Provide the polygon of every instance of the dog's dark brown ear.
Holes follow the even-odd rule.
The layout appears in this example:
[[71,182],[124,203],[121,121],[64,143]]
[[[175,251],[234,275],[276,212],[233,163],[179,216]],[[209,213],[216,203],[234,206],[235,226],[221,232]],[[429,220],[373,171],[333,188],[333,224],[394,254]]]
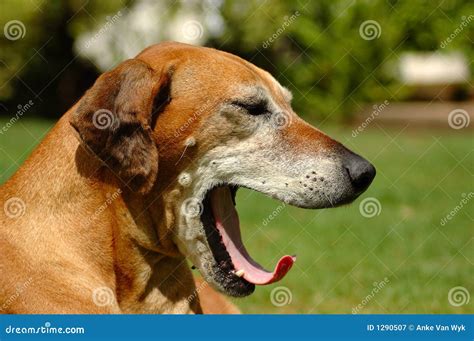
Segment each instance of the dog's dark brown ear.
[[142,193],[148,192],[155,182],[158,171],[158,149],[152,133],[153,114],[156,109],[156,98],[161,89],[169,87],[169,73],[158,74],[147,64],[139,60],[132,59],[124,62],[114,69],[100,76],[79,102],[77,109],[73,114],[70,122],[77,131],[83,143],[98,156],[121,181],[121,185]]

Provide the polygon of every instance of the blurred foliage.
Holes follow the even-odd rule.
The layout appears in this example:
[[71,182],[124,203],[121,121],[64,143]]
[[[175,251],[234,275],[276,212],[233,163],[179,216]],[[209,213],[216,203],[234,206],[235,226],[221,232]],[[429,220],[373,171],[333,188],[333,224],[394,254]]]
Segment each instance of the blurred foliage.
[[[224,24],[222,34],[209,36],[207,44],[240,55],[272,73],[278,80],[294,92],[294,107],[303,115],[334,119],[348,118],[364,102],[404,99],[410,92],[395,79],[396,62],[403,51],[463,51],[469,62],[473,61],[474,21],[470,22],[443,50],[439,46],[457,29],[465,18],[474,15],[474,2],[465,0],[447,0],[440,2],[425,0],[370,0],[355,1],[343,0],[297,1],[227,0],[221,1],[206,0],[214,6],[219,7]],[[99,72],[91,61],[80,58],[74,53],[73,44],[80,34],[98,27],[106,15],[133,6],[135,1],[116,0],[103,1],[68,0],[60,1],[4,0],[0,5],[0,22],[3,28],[9,20],[20,20],[26,26],[26,35],[21,39],[11,41],[0,35],[0,100],[9,108],[37,97],[48,106],[34,106],[35,114],[58,116],[72,104],[93,81]],[[364,40],[359,33],[360,24],[368,20],[375,20],[380,26],[380,36],[372,40]],[[171,6],[205,11],[206,6],[199,6],[200,1],[163,1]]]
[[[394,78],[396,72],[396,62],[403,51],[437,51],[444,40],[452,34],[465,18],[474,15],[474,2],[458,0],[435,2],[428,0],[413,0],[335,1],[331,0],[309,1],[246,1],[225,1],[222,12],[227,24],[226,31],[220,40],[214,41],[215,45],[239,55],[268,70],[294,92],[294,106],[303,115],[313,115],[317,117],[344,118],[351,115],[361,102],[367,102],[403,99],[408,95],[407,90]],[[474,20],[443,50],[462,50],[471,63],[474,58]],[[358,29],[367,20],[375,20],[380,26],[380,36],[372,40],[363,40]],[[284,30],[269,47],[264,48],[264,43],[295,14],[300,14]]]
[[[124,6],[125,1],[90,1],[72,0],[50,1],[22,0],[3,0],[0,4],[0,22],[2,30],[0,37],[0,101],[3,101],[1,114],[13,115],[17,106],[32,100],[35,104],[29,114],[57,117],[67,110],[92,83],[97,75],[97,70],[89,61],[81,60],[73,51],[74,38],[79,34],[92,26],[97,19],[116,9]],[[22,38],[12,40],[7,38],[6,32],[10,20],[19,20],[24,26]]]

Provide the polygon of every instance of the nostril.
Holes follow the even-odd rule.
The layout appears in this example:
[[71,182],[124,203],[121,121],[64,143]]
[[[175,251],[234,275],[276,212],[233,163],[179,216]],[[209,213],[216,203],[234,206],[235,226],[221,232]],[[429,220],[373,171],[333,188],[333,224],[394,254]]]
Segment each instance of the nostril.
[[353,180],[353,177],[352,177],[350,169],[348,167],[344,167],[344,169],[345,169],[348,176],[352,184]]

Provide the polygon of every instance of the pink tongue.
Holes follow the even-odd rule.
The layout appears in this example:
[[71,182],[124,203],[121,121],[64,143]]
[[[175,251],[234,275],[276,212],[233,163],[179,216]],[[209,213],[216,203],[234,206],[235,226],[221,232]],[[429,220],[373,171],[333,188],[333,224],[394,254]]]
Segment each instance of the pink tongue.
[[213,190],[211,194],[211,205],[217,228],[221,236],[226,249],[230,256],[236,271],[244,270],[243,278],[252,284],[265,285],[278,281],[286,275],[296,260],[296,256],[283,256],[278,262],[273,272],[269,272],[251,258],[244,246],[242,242],[239,224],[239,218],[232,201],[230,190],[228,187],[220,187]]

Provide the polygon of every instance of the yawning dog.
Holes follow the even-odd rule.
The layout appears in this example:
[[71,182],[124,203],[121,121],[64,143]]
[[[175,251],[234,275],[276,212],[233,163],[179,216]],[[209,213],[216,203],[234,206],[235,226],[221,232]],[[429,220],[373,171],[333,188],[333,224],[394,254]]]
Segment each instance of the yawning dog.
[[[199,301],[223,300],[216,293],[195,285],[187,260],[197,267],[206,282],[222,293],[237,297],[248,296],[257,286],[276,282],[285,276],[294,262],[294,256],[283,256],[272,271],[267,271],[250,257],[242,243],[235,198],[238,188],[244,187],[298,207],[315,209],[333,207],[351,202],[365,191],[375,176],[375,169],[371,164],[298,117],[291,107],[291,93],[277,82],[269,73],[234,55],[213,49],[169,42],[151,46],[134,58],[101,75],[90,89],[61,119],[23,165],[0,189],[0,199],[4,205],[0,218],[0,311],[14,313],[202,313]],[[218,310],[204,307],[204,312]]]

